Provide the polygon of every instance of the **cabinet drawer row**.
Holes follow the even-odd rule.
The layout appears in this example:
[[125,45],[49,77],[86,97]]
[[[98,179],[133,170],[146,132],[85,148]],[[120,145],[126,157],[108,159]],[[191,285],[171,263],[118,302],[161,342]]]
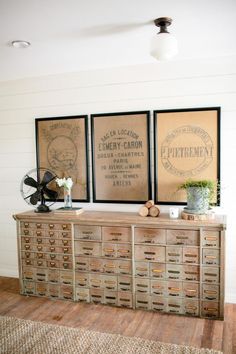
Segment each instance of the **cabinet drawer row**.
[[41,237],[52,238],[52,239],[56,238],[61,239],[71,239],[72,237],[71,231],[70,230],[66,231],[51,230],[43,229],[23,229],[21,232],[21,237],[24,238],[28,238],[30,239],[34,237],[41,238]]
[[73,284],[73,273],[72,271],[62,270],[57,270],[45,268],[24,267],[23,266],[22,273],[22,278],[25,280],[31,280],[39,282],[43,281],[44,282],[60,283],[65,284]]
[[[148,243],[164,245],[181,245],[200,246],[199,230],[173,230],[153,228],[140,228],[136,227],[134,233],[135,243]],[[75,225],[75,239],[88,240],[101,240],[105,242],[131,242],[131,229],[126,227],[111,227],[91,226]],[[219,247],[220,243],[220,232],[218,231],[204,230],[202,236],[202,243],[204,247]]]
[[121,244],[123,243],[117,244],[108,243],[90,242],[85,242],[75,241],[75,254],[77,255],[88,256],[98,257],[119,258],[126,258],[131,259],[132,257],[132,246],[129,244]]
[[60,239],[50,238],[32,237],[28,237],[23,236],[21,239],[22,248],[27,245],[32,245],[55,246],[67,246],[71,247],[71,242],[73,242],[69,239]]
[[135,299],[135,307],[141,309],[172,313],[175,314],[181,314],[193,316],[197,316],[202,315],[200,316],[211,318],[215,318],[219,317],[219,302],[212,302],[202,301],[191,299],[177,299],[165,297],[136,294]]
[[52,223],[47,223],[35,222],[21,221],[20,223],[20,227],[23,234],[24,234],[24,230],[27,229],[32,230],[30,229],[39,230],[71,230],[71,224],[69,223],[58,223],[60,222]]
[[23,293],[27,295],[45,296],[48,297],[59,298],[63,299],[72,300],[74,299],[73,288],[73,287],[69,285],[65,285],[51,284],[43,282],[41,282],[25,281],[27,280],[23,281]]
[[80,273],[76,272],[75,275],[75,285],[79,287],[95,288],[119,291],[132,291],[132,279],[130,276],[116,275],[104,275],[98,274],[84,273]]
[[23,266],[40,267],[55,268],[68,269],[72,269],[73,267],[73,263],[71,262],[66,261],[62,260],[62,261],[51,259],[52,260],[40,259],[22,259],[22,264]]
[[31,252],[56,253],[72,254],[72,247],[64,245],[60,247],[60,246],[51,245],[35,244],[23,244],[21,248],[23,252],[24,251]]
[[143,279],[135,278],[135,293],[143,293],[156,295],[161,296],[175,297],[186,298],[200,298],[211,301],[219,301],[219,286],[217,285],[202,284],[202,294],[200,294],[200,287],[199,283],[189,282],[168,281],[160,280],[147,279]]
[[101,273],[114,274],[118,274],[131,275],[132,273],[132,262],[129,260],[114,260],[97,258],[93,258],[76,256],[75,259],[75,268],[77,271],[92,272]]
[[133,304],[133,297],[131,292],[113,291],[97,289],[76,288],[75,293],[75,297],[76,301],[82,301],[89,302],[98,303],[117,306],[122,307],[132,308]]

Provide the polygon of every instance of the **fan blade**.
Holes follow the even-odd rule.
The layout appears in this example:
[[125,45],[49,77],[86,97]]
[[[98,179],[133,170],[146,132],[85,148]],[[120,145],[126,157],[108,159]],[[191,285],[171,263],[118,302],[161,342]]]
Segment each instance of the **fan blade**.
[[57,192],[53,190],[51,190],[46,187],[44,187],[43,190],[44,193],[49,199],[56,200],[58,196],[58,192]]
[[41,194],[39,191],[36,191],[30,198],[30,202],[32,205],[36,205],[39,200],[40,200]]
[[46,171],[41,182],[41,185],[46,185],[54,179],[55,177],[50,171]]
[[31,177],[27,176],[24,180],[24,184],[25,184],[32,187],[37,188],[38,188],[38,182],[36,181]]

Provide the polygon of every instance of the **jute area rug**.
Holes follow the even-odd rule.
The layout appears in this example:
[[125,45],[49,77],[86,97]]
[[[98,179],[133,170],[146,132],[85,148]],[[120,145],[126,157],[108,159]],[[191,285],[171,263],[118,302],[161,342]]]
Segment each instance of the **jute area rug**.
[[0,353],[3,354],[218,354],[222,352],[206,349],[199,349],[191,347],[162,343],[134,337],[127,337],[120,335],[104,333],[100,333],[93,331],[78,328],[71,328],[63,326],[53,325],[10,317],[0,316]]

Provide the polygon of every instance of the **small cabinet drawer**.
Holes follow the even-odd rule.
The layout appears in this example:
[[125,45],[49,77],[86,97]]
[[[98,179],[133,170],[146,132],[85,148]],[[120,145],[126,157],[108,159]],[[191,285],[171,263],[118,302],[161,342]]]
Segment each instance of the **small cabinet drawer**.
[[73,284],[73,273],[71,271],[61,270],[60,273],[60,282],[63,284]]
[[103,261],[103,269],[104,273],[111,274],[115,273],[114,274],[118,272],[118,264],[116,260],[111,260],[107,259]]
[[23,265],[22,274],[23,279],[28,280],[35,280],[35,268],[31,267],[24,267]]
[[37,268],[35,270],[35,280],[38,282],[47,282],[48,280],[48,271],[47,269]]
[[155,278],[162,279],[166,278],[166,266],[165,264],[157,263],[150,263],[150,277]]
[[22,259],[34,259],[35,255],[35,253],[27,251],[22,251],[21,254]]
[[54,298],[59,298],[60,294],[60,289],[59,285],[53,284],[48,284],[48,296]]
[[101,256],[101,243],[89,242],[83,242],[75,241],[75,253],[78,255],[94,256],[99,257],[97,256]]
[[182,275],[182,279],[188,281],[199,281],[200,277],[200,267],[198,266],[183,265]]
[[60,266],[60,262],[56,260],[50,260],[45,263],[47,263],[47,267],[50,268],[59,268]]
[[148,261],[165,262],[165,247],[159,246],[149,246],[135,245],[135,259],[138,261],[143,261],[147,260]]
[[195,247],[183,247],[183,263],[194,264],[199,264],[200,260],[200,257],[199,248]]
[[48,267],[47,262],[46,260],[39,259],[35,259],[34,264],[35,267]]
[[219,265],[220,263],[220,251],[215,249],[208,249],[206,248],[202,250],[203,254],[202,260],[203,258],[203,264],[208,265]]
[[181,280],[183,276],[183,267],[182,265],[168,264],[166,266],[166,278],[172,280]]
[[184,299],[183,300],[183,313],[187,315],[194,316],[199,316],[199,302],[198,300]]
[[22,262],[23,266],[34,266],[34,260],[29,258],[25,259],[22,259]]
[[138,277],[149,277],[149,263],[147,262],[135,262],[135,276]]
[[88,302],[90,301],[89,290],[90,289],[76,288],[75,291],[75,300],[77,301]]
[[172,263],[182,263],[182,261],[183,255],[182,257],[183,252],[182,247],[172,247],[168,246],[170,247],[166,247],[166,261]]
[[37,229],[32,232],[34,232],[34,236],[37,237],[42,238],[40,237],[45,237],[46,235],[46,231],[45,233],[46,230],[39,228],[41,229]]
[[104,303],[104,291],[100,289],[90,289],[90,301],[96,303]]
[[158,280],[151,280],[151,293],[154,295],[163,296],[167,296],[167,283],[166,281]]
[[183,312],[183,308],[182,299],[167,298],[167,308],[166,306],[167,312],[177,314],[182,314]]
[[217,302],[211,302],[203,301],[202,303],[201,310],[201,314],[203,317],[214,318],[218,318],[219,316],[219,303]]
[[79,225],[75,225],[74,229],[75,235],[75,239],[90,240],[101,240],[101,227],[99,226],[95,226]]
[[34,295],[35,293],[35,282],[28,281],[24,280],[23,283],[23,292],[28,295]]
[[136,294],[136,308],[147,310],[151,309],[150,308],[150,295],[142,294]]
[[132,271],[132,262],[128,260],[127,261],[125,260],[117,260],[117,273],[120,274],[127,275],[131,275]]
[[102,276],[103,282],[103,288],[107,290],[115,290],[116,292],[117,288],[117,276],[108,276],[104,275]]
[[131,242],[131,229],[126,227],[102,227],[102,240],[105,242]]
[[161,312],[166,312],[167,303],[167,299],[165,297],[157,296],[152,296],[151,299],[151,310]]
[[118,291],[132,291],[132,278],[128,276],[118,276]]
[[76,272],[75,275],[75,285],[78,287],[89,287],[89,273],[84,273]]
[[205,300],[215,301],[219,301],[219,286],[217,285],[213,285],[203,284],[202,287],[202,298]]
[[202,240],[202,246],[204,247],[215,248],[219,248],[220,246],[220,232],[218,231],[205,230],[203,231]]
[[220,281],[219,268],[217,267],[206,267],[206,266],[202,268],[202,281],[208,283],[219,283]]
[[103,279],[102,275],[94,274],[90,274],[89,277],[89,287],[92,288],[98,288],[102,289],[103,287]]
[[102,256],[112,258],[116,258],[116,244],[106,243],[105,242],[102,246]]
[[89,269],[89,259],[88,259],[84,257],[82,257],[76,256],[75,259],[75,269],[79,271],[87,271],[88,273]]
[[199,232],[196,230],[167,230],[167,244],[172,245],[186,245],[199,246]]
[[182,282],[176,282],[172,281],[174,282],[169,281],[168,283],[167,281],[167,295],[170,297],[182,297]]
[[54,283],[58,283],[60,280],[60,274],[59,270],[53,269],[48,269],[48,281]]
[[199,285],[198,283],[188,282],[183,282],[183,297],[190,298],[199,298]]
[[36,295],[41,296],[48,296],[48,284],[46,283],[36,283]]
[[98,258],[91,258],[89,261],[89,271],[91,272],[102,273],[103,271],[103,260]]
[[118,292],[118,305],[119,307],[132,308],[133,304],[132,297],[132,293],[130,292]]
[[118,244],[117,247],[117,258],[126,258],[131,259],[132,257],[132,249],[131,245],[127,244]]
[[150,283],[149,279],[136,278],[135,281],[135,292],[138,293],[145,293],[149,294],[150,292]]
[[117,306],[118,300],[117,292],[111,291],[109,291],[105,290],[104,293],[104,304],[108,305]]
[[165,244],[166,240],[165,231],[164,229],[144,228],[136,228],[135,231],[135,242],[138,243],[142,243],[161,244]]
[[60,297],[64,299],[71,300],[73,300],[73,287],[69,285],[61,285],[60,293]]

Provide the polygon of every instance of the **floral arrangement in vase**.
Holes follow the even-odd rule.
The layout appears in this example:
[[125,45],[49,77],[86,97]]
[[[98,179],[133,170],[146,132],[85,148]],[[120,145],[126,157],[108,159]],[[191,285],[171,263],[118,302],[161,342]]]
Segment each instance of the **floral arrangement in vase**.
[[62,178],[56,178],[56,182],[59,187],[63,187],[64,189],[64,208],[67,209],[71,209],[72,207],[72,203],[71,190],[73,185],[73,181],[71,177],[65,178],[66,177]]

